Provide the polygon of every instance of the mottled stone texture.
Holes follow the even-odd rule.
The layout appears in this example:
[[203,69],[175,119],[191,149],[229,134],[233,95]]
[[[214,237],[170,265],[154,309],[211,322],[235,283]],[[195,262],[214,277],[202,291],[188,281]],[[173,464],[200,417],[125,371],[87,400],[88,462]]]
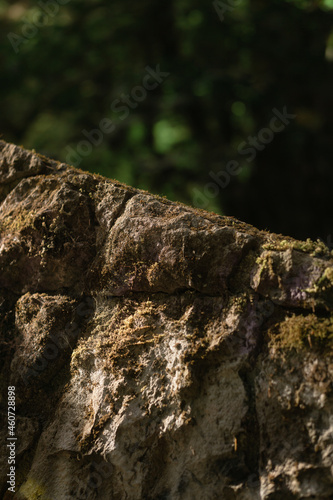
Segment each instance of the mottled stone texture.
[[101,177],[92,175],[0,141],[0,241],[1,415],[0,498],[13,498],[7,490],[7,385],[16,387],[17,438],[16,499],[39,500],[178,500],[333,499],[333,320],[333,262],[331,253],[321,242],[303,242],[258,230],[235,219],[193,209]]

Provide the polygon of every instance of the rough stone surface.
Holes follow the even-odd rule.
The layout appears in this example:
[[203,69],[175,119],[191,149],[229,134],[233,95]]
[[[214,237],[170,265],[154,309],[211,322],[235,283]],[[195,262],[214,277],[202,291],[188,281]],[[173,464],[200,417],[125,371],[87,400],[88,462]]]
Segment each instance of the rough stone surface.
[[[333,499],[333,320],[333,261],[331,253],[321,242],[303,242],[258,230],[235,219],[197,210],[64,165],[0,140],[0,242],[1,414],[0,497],[33,500],[97,499],[102,500],[232,500]],[[7,386],[16,387],[16,496],[7,491]]]

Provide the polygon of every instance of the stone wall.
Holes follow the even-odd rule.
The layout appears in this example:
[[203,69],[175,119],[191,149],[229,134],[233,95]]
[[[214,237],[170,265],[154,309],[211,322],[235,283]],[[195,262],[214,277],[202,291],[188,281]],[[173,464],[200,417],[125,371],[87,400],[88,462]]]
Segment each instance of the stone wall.
[[[93,499],[106,500],[181,500],[328,499],[333,497],[333,357],[333,260],[329,249],[320,242],[302,241],[258,230],[231,217],[224,217],[172,202],[103,177],[87,173],[0,141],[0,231],[1,425],[0,494],[4,499],[47,500]],[[7,387],[16,387],[15,496],[8,491]]]

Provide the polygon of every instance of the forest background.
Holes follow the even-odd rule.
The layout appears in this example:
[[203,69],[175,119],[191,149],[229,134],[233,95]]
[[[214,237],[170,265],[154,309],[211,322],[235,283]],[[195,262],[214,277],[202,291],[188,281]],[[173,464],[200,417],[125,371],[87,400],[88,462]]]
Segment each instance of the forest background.
[[1,71],[0,88],[1,102],[0,127],[2,138],[51,157],[169,198],[222,214],[234,216],[257,227],[300,238],[320,238],[333,249],[333,91],[333,0],[228,0],[208,2],[204,0],[115,0],[111,2],[95,0],[56,0],[11,2],[0,0],[0,57]]

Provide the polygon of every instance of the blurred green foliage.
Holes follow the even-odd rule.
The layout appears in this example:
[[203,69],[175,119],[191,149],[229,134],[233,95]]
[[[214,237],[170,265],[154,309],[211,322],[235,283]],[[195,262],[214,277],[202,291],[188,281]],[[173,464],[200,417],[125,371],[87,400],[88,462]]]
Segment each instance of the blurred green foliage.
[[[328,238],[333,232],[332,218],[333,154],[333,0],[228,0],[209,2],[202,0],[138,0],[115,0],[109,3],[103,0],[72,0],[8,1],[0,0],[1,51],[1,99],[0,129],[4,139],[38,151],[61,161],[69,161],[92,130],[98,130],[102,119],[112,120],[113,132],[105,133],[97,146],[92,145],[88,154],[81,154],[78,166],[173,199],[237,217],[256,226],[302,238]],[[269,124],[274,107],[282,112],[284,107],[297,117],[257,154],[253,161],[239,153],[239,146]],[[240,172],[232,177],[225,188],[207,189],[211,172],[221,173],[229,160],[237,160],[241,166]],[[159,64],[161,72],[170,73],[155,89],[141,91],[148,66],[155,70]],[[126,95],[130,96],[130,105],[125,103]]]

